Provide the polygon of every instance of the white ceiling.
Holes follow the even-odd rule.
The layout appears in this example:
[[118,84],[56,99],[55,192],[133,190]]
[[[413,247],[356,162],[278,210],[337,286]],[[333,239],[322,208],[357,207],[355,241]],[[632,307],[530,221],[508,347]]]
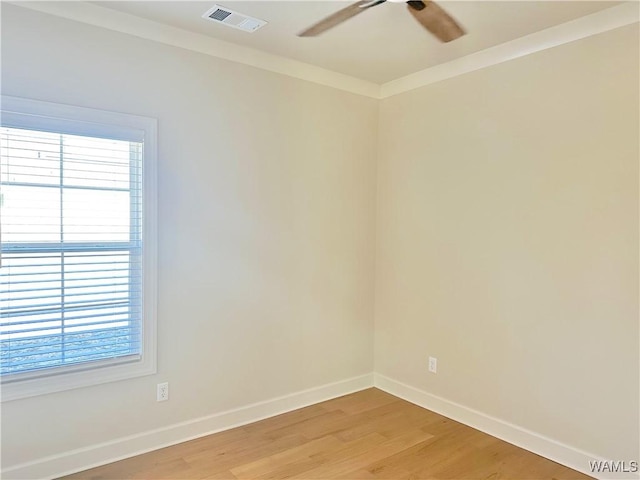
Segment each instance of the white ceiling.
[[[207,1],[106,1],[92,3],[108,8],[233,43],[307,63],[372,82],[382,84],[421,70],[617,5],[622,2],[600,1],[439,1],[440,5],[459,21],[468,32],[464,37],[447,44],[440,43],[421,27],[406,10],[406,4],[389,2],[373,8],[316,38],[298,38],[296,33],[348,4],[341,1],[254,1],[211,0]],[[216,3],[270,23],[252,34],[219,25],[200,16]]]

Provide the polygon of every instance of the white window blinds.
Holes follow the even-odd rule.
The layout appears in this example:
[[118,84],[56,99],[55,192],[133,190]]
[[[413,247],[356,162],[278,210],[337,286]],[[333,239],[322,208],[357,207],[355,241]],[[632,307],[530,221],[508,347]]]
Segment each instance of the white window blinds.
[[119,362],[139,359],[142,353],[143,211],[142,177],[143,141],[97,131],[94,136],[72,134],[73,129],[45,122],[35,128],[4,120],[0,131],[0,163],[2,264],[0,268],[0,372],[5,380],[24,373],[51,372],[51,368]]

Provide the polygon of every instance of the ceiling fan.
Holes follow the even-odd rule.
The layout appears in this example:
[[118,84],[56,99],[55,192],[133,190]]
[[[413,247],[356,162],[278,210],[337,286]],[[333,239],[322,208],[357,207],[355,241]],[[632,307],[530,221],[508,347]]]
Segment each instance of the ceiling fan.
[[[448,42],[456,39],[465,34],[465,32],[462,28],[447,12],[434,2],[429,0],[410,0],[406,2],[408,10],[422,26],[442,42]],[[344,8],[323,19],[297,35],[301,37],[307,37],[316,36],[361,13],[368,9],[380,5],[388,0],[360,0]]]

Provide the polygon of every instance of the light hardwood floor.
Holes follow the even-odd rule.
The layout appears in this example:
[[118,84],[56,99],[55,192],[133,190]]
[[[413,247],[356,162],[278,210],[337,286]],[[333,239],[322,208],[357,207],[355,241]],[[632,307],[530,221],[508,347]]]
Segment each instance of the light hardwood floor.
[[311,406],[251,424],[82,472],[64,478],[71,479],[266,479],[461,479],[469,480],[528,479],[586,479],[591,478],[580,473],[378,390],[373,388]]

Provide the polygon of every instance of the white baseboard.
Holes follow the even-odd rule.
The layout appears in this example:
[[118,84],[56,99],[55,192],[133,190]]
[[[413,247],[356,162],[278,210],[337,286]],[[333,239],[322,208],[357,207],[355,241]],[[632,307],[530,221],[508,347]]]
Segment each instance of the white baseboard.
[[193,439],[247,424],[330,399],[365,389],[373,386],[373,373],[344,380],[218,413],[175,424],[149,431],[82,448],[10,467],[2,470],[0,477],[7,480],[53,478],[73,473]]
[[590,461],[601,461],[605,459],[600,456],[588,453],[526,429],[440,397],[379,374],[374,373],[374,386],[395,396],[464,424],[578,471],[601,480],[626,479],[638,479],[638,473],[611,472],[597,473],[591,472]]

